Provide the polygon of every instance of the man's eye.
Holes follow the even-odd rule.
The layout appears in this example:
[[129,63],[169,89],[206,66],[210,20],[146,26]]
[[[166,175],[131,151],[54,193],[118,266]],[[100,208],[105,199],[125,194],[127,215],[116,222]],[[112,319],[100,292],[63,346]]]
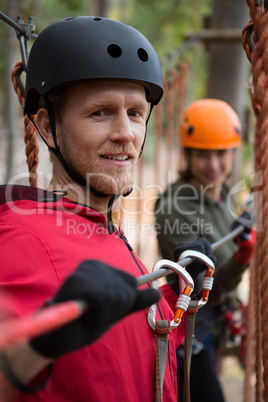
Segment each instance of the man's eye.
[[138,111],[132,110],[134,111],[130,111],[129,114],[131,116],[135,117],[139,117],[141,115]]
[[98,116],[99,117],[103,116],[103,113],[105,113],[101,110],[99,110],[92,113],[93,116]]

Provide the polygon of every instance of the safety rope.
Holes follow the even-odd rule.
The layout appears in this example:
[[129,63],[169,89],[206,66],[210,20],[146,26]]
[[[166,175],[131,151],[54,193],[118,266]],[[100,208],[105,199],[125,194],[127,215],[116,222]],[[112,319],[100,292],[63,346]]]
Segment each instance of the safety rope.
[[[29,173],[29,182],[32,187],[37,187],[37,169],[39,161],[39,145],[37,139],[37,132],[34,126],[30,121],[28,117],[25,114],[24,119],[24,125],[25,133],[24,138],[26,159],[28,167]],[[13,83],[14,89],[18,96],[19,101],[22,107],[24,107],[24,88],[20,78],[23,71],[24,71],[23,62],[18,62],[13,69],[11,74],[11,78]]]
[[162,104],[160,103],[155,107],[154,114],[154,129],[155,133],[154,140],[154,159],[155,163],[154,172],[155,183],[160,185],[161,181],[161,167],[159,162],[161,157],[161,139],[163,136],[163,113]]
[[[170,172],[172,168],[172,157],[173,141],[172,135],[174,132],[173,123],[174,125],[173,117],[174,119],[174,96],[175,92],[174,83],[173,81],[165,80],[164,83],[164,91],[166,94],[166,125],[165,129],[166,145],[166,151],[168,156],[166,159],[166,172]],[[168,180],[168,176],[166,179]]]
[[265,9],[264,2],[251,0],[247,0],[250,11],[251,20],[243,30],[243,45],[252,67],[252,75],[253,87],[251,93],[251,100],[256,119],[255,132],[256,130],[255,149],[255,173],[260,174],[261,172],[263,178],[261,188],[263,201],[262,208],[257,208],[257,228],[263,229],[257,233],[257,253],[255,270],[256,294],[256,402],[268,399],[268,345],[263,334],[268,334],[268,272],[267,268],[268,258],[268,236],[266,235],[268,228],[268,211],[267,207],[268,195],[268,184],[267,180],[268,168],[268,148],[267,139],[268,109],[268,101],[267,97],[268,79],[268,14]]
[[[154,169],[155,185],[161,185],[163,177],[165,184],[171,180],[171,173],[174,165],[176,168],[176,173],[180,163],[180,162],[178,141],[179,117],[185,105],[185,102],[187,90],[187,80],[190,67],[190,63],[188,59],[184,59],[182,63],[176,66],[176,67],[165,72],[164,85],[165,90],[163,100],[154,108],[154,132],[155,136],[154,147],[154,156],[155,164]],[[162,154],[162,149],[164,146],[166,158],[163,159]],[[174,149],[178,150],[178,151],[175,155],[172,151]]]

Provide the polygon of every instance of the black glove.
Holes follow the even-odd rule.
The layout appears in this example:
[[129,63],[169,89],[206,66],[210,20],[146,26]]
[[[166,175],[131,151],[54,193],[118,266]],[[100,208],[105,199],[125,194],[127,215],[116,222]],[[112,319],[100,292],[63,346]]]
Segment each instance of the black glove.
[[[252,231],[252,228],[255,222],[255,217],[248,211],[244,211],[238,218],[238,219],[233,222],[231,226],[231,230],[232,230],[236,229],[239,225],[243,225],[244,226],[244,230],[238,237],[239,238],[243,240],[249,240],[251,231]],[[237,236],[235,239],[234,237],[234,241],[237,242]]]
[[[216,264],[216,257],[212,255],[212,249],[210,243],[207,239],[203,238],[198,238],[197,240],[193,241],[180,243],[174,250],[174,260],[177,262],[181,254],[186,250],[194,250],[200,252],[204,254],[208,257]],[[199,300],[202,296],[202,292],[203,280],[206,274],[207,268],[205,264],[199,260],[195,259],[192,263],[187,266],[186,269],[193,279],[194,283],[194,289],[191,295],[191,299],[195,300]]]
[[99,261],[91,260],[82,263],[73,274],[68,277],[53,300],[51,304],[78,299],[88,301],[89,309],[83,315],[74,321],[56,330],[33,339],[30,344],[34,349],[42,355],[49,358],[57,358],[65,354],[78,349],[95,341],[102,335],[114,324],[128,314],[147,307],[153,304],[159,300],[160,294],[157,290],[153,289],[138,290],[135,278],[129,274],[111,267]]

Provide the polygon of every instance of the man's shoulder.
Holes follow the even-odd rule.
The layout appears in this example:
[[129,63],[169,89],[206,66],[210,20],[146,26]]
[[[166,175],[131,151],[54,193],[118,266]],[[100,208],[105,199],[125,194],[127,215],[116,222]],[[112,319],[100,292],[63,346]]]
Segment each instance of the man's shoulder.
[[15,185],[12,184],[8,185],[0,185],[0,206],[7,203],[20,201],[25,200],[40,202],[44,202],[48,198],[49,194],[46,190],[39,188],[21,185]]
[[66,192],[62,191],[47,191],[43,189],[17,185],[8,185],[6,186],[0,186],[0,205],[1,227],[5,224],[18,226],[21,225],[25,228],[34,228],[39,233],[50,227],[54,230],[56,228],[62,227],[67,224],[76,221],[78,226],[80,223],[86,227],[97,225],[103,228],[107,228],[107,219],[105,215],[87,205],[75,202],[66,198]]

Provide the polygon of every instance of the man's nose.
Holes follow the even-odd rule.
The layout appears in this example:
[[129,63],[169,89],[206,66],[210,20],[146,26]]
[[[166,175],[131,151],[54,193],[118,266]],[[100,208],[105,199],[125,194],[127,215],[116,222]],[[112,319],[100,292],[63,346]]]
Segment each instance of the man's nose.
[[134,137],[134,134],[132,129],[131,122],[127,113],[120,113],[114,120],[111,134],[110,139],[113,142],[129,143],[133,141]]

